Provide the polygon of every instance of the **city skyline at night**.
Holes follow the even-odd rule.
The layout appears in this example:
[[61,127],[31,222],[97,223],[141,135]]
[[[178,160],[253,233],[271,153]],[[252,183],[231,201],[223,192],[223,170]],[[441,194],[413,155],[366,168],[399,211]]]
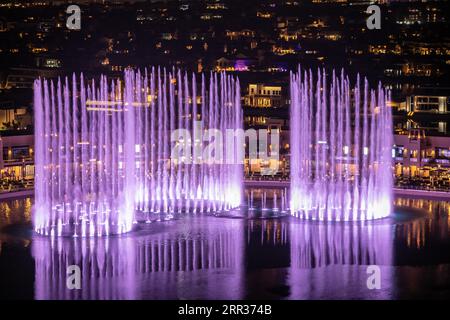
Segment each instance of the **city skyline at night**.
[[[182,318],[257,315],[265,318],[278,315],[277,300],[448,300],[450,285],[450,73],[449,2],[441,1],[274,0],[70,1],[4,1],[0,2],[0,300],[175,300],[168,313]],[[224,300],[220,307],[212,307],[217,300]],[[253,305],[246,300],[266,300]]]

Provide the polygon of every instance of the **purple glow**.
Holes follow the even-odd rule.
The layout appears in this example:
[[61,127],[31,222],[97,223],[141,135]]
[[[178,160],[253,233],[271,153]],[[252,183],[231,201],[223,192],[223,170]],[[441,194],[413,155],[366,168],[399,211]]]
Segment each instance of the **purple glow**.
[[389,94],[379,85],[377,90],[369,90],[368,81],[364,81],[364,89],[361,93],[359,74],[355,88],[351,89],[349,80],[342,71],[338,78],[333,71],[331,82],[327,78],[324,70],[317,73],[317,85],[313,85],[313,76],[311,71],[302,72],[299,68],[299,72],[291,75],[291,113],[290,117],[291,139],[291,153],[291,212],[294,216],[305,219],[334,221],[369,220],[388,216],[391,212],[392,200],[391,148],[392,144],[392,114],[386,104]]
[[[413,232],[404,232],[402,223],[399,229],[389,220],[366,223],[354,222],[344,223],[314,223],[284,219],[217,219],[213,217],[192,215],[184,219],[176,220],[168,224],[152,224],[143,226],[144,232],[118,237],[87,238],[35,237],[32,243],[32,251],[35,262],[35,299],[243,299],[250,297],[269,297],[264,289],[282,285],[290,287],[285,299],[322,299],[326,298],[377,299],[396,298],[396,286],[393,278],[394,266],[394,237],[404,244]],[[366,284],[368,276],[366,268],[370,265],[378,265],[382,269],[381,276],[382,290],[368,290]],[[82,282],[80,290],[67,290],[67,268],[70,264],[80,266]]]
[[[149,230],[148,234],[117,237],[86,238],[40,237],[33,240],[32,248],[35,261],[35,296],[36,300],[59,299],[156,299],[172,298],[176,294],[181,298],[186,294],[197,295],[196,298],[207,298],[212,294],[223,299],[243,298],[239,293],[243,291],[244,245],[244,227],[241,220],[231,219],[226,223],[206,217],[192,216],[182,220],[176,220],[168,226],[163,224],[144,225]],[[82,281],[80,290],[68,290],[66,286],[67,276],[66,270],[68,265],[76,265],[80,267]],[[227,277],[219,276],[226,273]]]
[[249,67],[246,60],[236,60],[234,67],[234,70],[237,71],[249,71]]
[[[242,129],[239,81],[225,74],[212,74],[207,88],[202,74],[200,90],[197,91],[196,74],[190,80],[187,74],[163,71],[159,69],[144,74],[130,70],[125,71],[124,80],[110,80],[101,75],[99,83],[90,82],[85,85],[83,75],[78,86],[75,74],[70,85],[68,79],[56,81],[36,79],[34,87],[35,129],[35,158],[36,174],[34,224],[36,232],[46,235],[99,236],[129,232],[138,215],[148,222],[155,220],[155,214],[164,215],[164,219],[171,219],[174,213],[186,212],[190,213],[228,210],[239,206],[241,201],[243,169],[241,164],[223,165],[206,161],[191,162],[174,160],[170,154],[176,142],[171,141],[171,134],[177,129],[193,130],[195,122],[201,121],[202,129],[216,129],[222,132],[228,129]],[[208,141],[189,141],[183,142],[203,150]],[[224,154],[237,151],[225,149]]]
[[[382,222],[351,222],[339,224],[333,223],[312,223],[299,221],[298,224],[293,223],[289,225],[290,245],[290,254],[291,264],[288,277],[292,297],[299,299],[351,299],[363,297],[367,299],[392,299],[394,294],[392,289],[393,283],[393,275],[392,266],[394,259],[392,232],[392,224]],[[368,265],[380,266],[381,272],[381,282],[384,290],[368,290],[366,285]],[[373,291],[378,291],[374,295]]]

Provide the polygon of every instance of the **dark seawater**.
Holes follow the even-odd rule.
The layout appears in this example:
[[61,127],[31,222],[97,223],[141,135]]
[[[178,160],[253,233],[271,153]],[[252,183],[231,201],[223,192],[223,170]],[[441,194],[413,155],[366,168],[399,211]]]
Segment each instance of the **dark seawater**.
[[[164,222],[138,225],[132,233],[120,236],[96,239],[48,238],[32,234],[30,222],[32,199],[28,198],[0,202],[0,299],[411,299],[415,298],[450,299],[450,207],[449,202],[401,198],[395,200],[396,210],[392,217],[378,221],[362,223],[326,223],[301,221],[288,217],[272,219],[235,219],[200,215]],[[66,269],[68,265],[79,265],[82,276],[80,290],[68,290],[66,286]],[[381,289],[367,289],[368,265],[377,265],[380,269]]]

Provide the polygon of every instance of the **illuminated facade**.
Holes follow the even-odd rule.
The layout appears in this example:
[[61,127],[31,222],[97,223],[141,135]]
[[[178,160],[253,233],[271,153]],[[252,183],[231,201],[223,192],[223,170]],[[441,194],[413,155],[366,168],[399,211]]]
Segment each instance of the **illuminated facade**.
[[[33,148],[34,142],[34,135],[21,135],[19,136],[4,136],[0,138],[0,167],[1,189],[8,190],[19,188],[19,187],[24,188],[33,186],[34,178],[34,152]],[[21,182],[21,186],[10,185],[16,182]]]
[[274,107],[276,108],[285,106],[287,101],[286,101],[284,89],[281,85],[257,84],[249,84],[248,89],[248,94],[244,98],[244,105],[252,107],[258,107],[265,108]]
[[429,178],[431,183],[436,182],[431,179],[437,180],[439,176],[448,180],[448,174],[450,167],[450,137],[440,136],[426,136],[424,129],[411,129],[407,134],[397,135],[394,136],[394,147],[393,152],[395,163],[395,176],[418,177]]
[[450,106],[450,101],[449,97],[445,96],[425,95],[415,95],[406,97],[406,112],[422,112],[441,113],[445,113],[449,112]]

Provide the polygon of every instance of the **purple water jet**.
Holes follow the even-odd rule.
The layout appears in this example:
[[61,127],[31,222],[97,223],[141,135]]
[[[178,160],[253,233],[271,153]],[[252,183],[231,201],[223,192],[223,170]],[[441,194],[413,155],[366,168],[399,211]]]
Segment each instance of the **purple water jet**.
[[291,212],[294,216],[306,219],[335,221],[368,220],[385,217],[390,214],[392,205],[392,170],[391,166],[393,133],[391,112],[386,103],[389,99],[389,93],[384,90],[380,84],[376,90],[371,90],[366,79],[361,89],[359,75],[355,87],[351,88],[349,79],[343,72],[337,77],[334,70],[330,78],[324,70],[318,70],[315,86],[313,72],[299,69],[297,73],[291,73],[290,79],[291,101],[290,127],[291,131]]
[[[97,83],[93,80],[86,83],[82,75],[78,78],[74,75],[70,84],[68,79],[54,81],[43,79],[36,80],[34,86],[35,130],[35,197],[34,220],[35,231],[43,235],[99,236],[129,232],[139,216],[149,222],[157,215],[169,219],[176,213],[214,212],[227,210],[240,206],[242,188],[243,166],[239,161],[229,164],[210,162],[202,154],[196,159],[173,159],[171,152],[176,144],[180,143],[190,148],[202,150],[209,141],[191,139],[174,141],[171,136],[175,130],[195,130],[194,126],[199,126],[202,131],[209,129],[224,131],[228,129],[243,129],[239,81],[233,77],[223,73],[210,75],[208,88],[203,74],[198,91],[196,75],[153,68],[150,72],[126,70],[123,79],[109,80],[103,75]],[[237,157],[239,147],[237,143],[231,146],[227,143],[220,152]]]

